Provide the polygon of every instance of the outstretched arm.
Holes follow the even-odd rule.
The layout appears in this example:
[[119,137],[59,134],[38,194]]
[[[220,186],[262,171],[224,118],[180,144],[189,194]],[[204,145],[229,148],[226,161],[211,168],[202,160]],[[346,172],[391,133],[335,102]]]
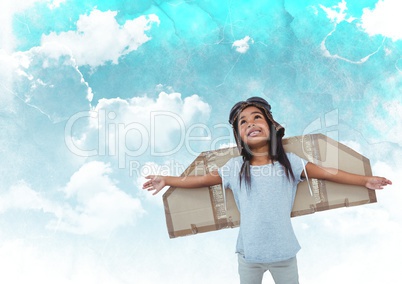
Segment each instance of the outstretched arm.
[[[309,162],[306,167],[307,174],[309,178],[323,179],[339,183],[347,184],[364,186],[367,188],[375,190],[376,189],[383,189],[387,185],[391,185],[392,183],[391,181],[383,177],[373,176],[366,176],[349,173],[344,171],[332,168],[321,167]],[[305,177],[304,171],[301,177]]]
[[170,186],[186,188],[196,188],[201,187],[210,186],[222,183],[222,180],[217,171],[214,171],[210,173],[202,176],[190,176],[182,177],[166,176],[162,176],[150,175],[144,178],[149,179],[143,185],[143,189],[150,191],[154,190],[153,196],[160,191],[166,186]]

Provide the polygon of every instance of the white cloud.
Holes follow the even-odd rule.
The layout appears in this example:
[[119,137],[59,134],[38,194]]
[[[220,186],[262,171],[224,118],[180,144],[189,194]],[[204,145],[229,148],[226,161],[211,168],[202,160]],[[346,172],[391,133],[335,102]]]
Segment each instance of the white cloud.
[[[144,231],[145,236],[130,235],[130,238],[122,238],[118,236],[111,236],[107,241],[101,241],[82,239],[76,242],[70,239],[57,239],[53,238],[33,240],[29,238],[1,241],[0,246],[0,264],[2,268],[0,279],[1,283],[41,283],[45,284],[56,283],[65,284],[88,283],[111,284],[134,283],[146,284],[163,283],[192,283],[196,284],[205,283],[236,283],[238,277],[236,271],[236,257],[234,249],[236,234],[235,230],[217,233],[212,237],[207,235],[191,237],[173,241],[168,239],[166,232],[159,231]],[[209,273],[215,270],[219,267],[219,273]]]
[[349,140],[345,141],[341,141],[339,142],[347,146],[355,151],[359,153],[362,153],[363,149],[362,150],[361,144],[360,144],[357,142],[352,140]]
[[231,142],[229,143],[224,143],[220,144],[218,149],[222,149],[226,148],[237,147],[236,143]]
[[402,167],[393,168],[389,165],[393,164],[396,165],[400,165],[399,156],[397,155],[394,157],[390,157],[390,160],[394,160],[395,162],[390,161],[388,162],[377,162],[372,166],[373,175],[379,176],[383,176],[391,180],[393,184],[391,186],[387,186],[383,191],[377,191],[378,201],[384,210],[389,214],[390,218],[398,223],[397,229],[398,227],[402,234],[402,212],[400,209],[400,202],[402,199],[402,191],[400,190],[402,187],[402,181],[400,177],[402,176]]
[[115,229],[119,227],[133,224],[137,218],[142,216],[145,212],[139,200],[130,196],[119,188],[109,175],[113,172],[107,164],[98,161],[94,161],[83,165],[77,172],[72,175],[69,182],[63,190],[69,202],[74,205],[64,211],[62,219],[52,223],[50,226],[56,229],[77,234],[88,234],[103,237]]
[[159,18],[153,14],[146,16],[141,16],[133,20],[126,21],[124,25],[119,25],[115,18],[118,12],[110,11],[103,12],[98,10],[94,10],[88,15],[81,15],[77,23],[77,31],[62,32],[58,34],[54,32],[47,35],[43,35],[41,41],[42,45],[49,43],[57,43],[70,50],[79,66],[84,65],[89,65],[93,67],[105,64],[106,62],[111,61],[116,65],[120,57],[138,49],[143,44],[151,39],[145,32],[149,31],[154,23],[159,24]]
[[13,71],[18,69],[18,64],[16,61],[9,53],[2,49],[0,49],[0,98],[2,102],[0,106],[0,110],[7,112],[15,112],[14,106],[12,104],[14,97],[14,93],[12,89],[13,77]]
[[[330,279],[335,283],[392,283],[399,278],[397,262],[395,262],[396,256],[402,254],[402,247],[400,243],[402,236],[402,217],[400,206],[396,200],[401,200],[401,195],[399,189],[401,183],[396,179],[402,174],[401,169],[393,170],[383,164],[375,164],[373,169],[377,174],[388,177],[396,183],[381,192],[377,191],[378,203],[350,208],[332,210],[330,214],[318,213],[313,222],[318,228],[311,230],[310,239],[301,240],[306,244],[304,250],[301,254],[303,258],[299,260],[302,264],[302,270],[309,281],[304,281],[310,283],[323,283]],[[332,257],[324,257],[328,254]],[[387,173],[382,172],[387,169]],[[314,237],[315,241],[311,242]]]
[[335,23],[339,23],[345,20],[349,22],[353,21],[354,18],[351,18],[347,19],[347,15],[345,11],[347,10],[347,3],[343,0],[342,1],[338,3],[338,4],[331,7],[326,7],[320,4],[320,8],[326,13],[328,19]]
[[14,185],[6,192],[0,195],[0,214],[12,209],[23,210],[34,210],[53,213],[58,216],[61,212],[61,208],[54,204],[32,189],[30,187],[26,182],[20,181]]
[[49,8],[51,9],[55,9],[60,7],[60,5],[65,3],[67,1],[65,0],[47,0]]
[[147,153],[158,157],[170,155],[175,153],[185,146],[185,140],[187,135],[194,135],[197,129],[190,133],[188,131],[191,126],[196,123],[203,126],[202,131],[207,128],[206,123],[209,118],[211,109],[209,105],[201,100],[198,95],[193,95],[182,99],[180,93],[169,93],[161,92],[156,100],[146,97],[134,97],[130,99],[122,99],[118,98],[108,99],[100,99],[94,110],[94,119],[91,119],[88,135],[98,137],[96,143],[103,155],[115,156],[119,161],[119,166],[122,168],[126,167],[126,156],[135,157],[139,157]]
[[372,165],[373,175],[384,176],[393,181],[393,186],[387,186],[384,190],[376,191],[377,197],[377,203],[316,213],[299,218],[294,218],[295,229],[303,248],[299,254],[299,268],[304,282],[311,283],[324,283],[331,279],[333,283],[393,283],[395,279],[399,279],[399,271],[394,258],[402,253],[400,242],[402,238],[402,212],[398,201],[402,200],[401,183],[402,169],[389,166],[394,162],[388,161],[390,163],[376,162]]
[[[368,112],[368,117],[372,124],[379,133],[382,133],[382,137],[386,137],[387,141],[392,141],[393,143],[397,143],[402,147],[402,135],[399,134],[402,133],[402,103],[395,99],[396,100],[391,100],[381,104],[382,105],[378,105],[378,102],[373,101]],[[377,114],[381,111],[381,115]]]
[[46,228],[56,231],[63,231],[80,235],[84,234],[103,238],[119,227],[129,226],[134,224],[137,219],[145,214],[144,210],[139,199],[133,197],[126,193],[117,186],[117,182],[111,179],[112,170],[108,165],[101,162],[94,161],[83,165],[79,170],[72,175],[69,182],[63,189],[66,198],[60,201],[51,200],[35,190],[31,189],[29,185],[22,181],[14,185],[6,192],[0,195],[0,215],[10,210],[27,211],[36,211],[40,213],[50,213],[52,217]]
[[12,26],[12,20],[13,10],[12,6],[11,1],[1,1],[0,4],[0,24],[2,28],[0,30],[0,45],[1,49],[4,49],[8,51],[12,50],[15,43],[15,38],[13,37]]
[[237,40],[233,42],[232,47],[235,47],[237,52],[242,53],[246,53],[249,49],[249,43],[253,44],[254,42],[254,40],[249,36],[245,36],[243,39]]
[[371,36],[377,35],[381,35],[390,38],[394,41],[401,40],[402,38],[402,32],[400,27],[402,26],[402,19],[400,16],[400,12],[402,8],[402,2],[399,0],[379,0],[373,10],[368,8],[364,9],[361,21],[362,21],[361,27]]
[[[10,283],[14,284],[27,283],[37,283],[50,284],[57,283],[61,284],[84,283],[115,284],[120,284],[119,277],[107,268],[105,264],[105,260],[100,257],[101,252],[91,251],[86,247],[73,247],[64,240],[60,246],[54,245],[51,240],[47,243],[40,240],[30,243],[28,239],[15,239],[5,241],[0,243],[0,265],[2,269],[0,280],[3,283]],[[79,253],[73,253],[75,249]]]

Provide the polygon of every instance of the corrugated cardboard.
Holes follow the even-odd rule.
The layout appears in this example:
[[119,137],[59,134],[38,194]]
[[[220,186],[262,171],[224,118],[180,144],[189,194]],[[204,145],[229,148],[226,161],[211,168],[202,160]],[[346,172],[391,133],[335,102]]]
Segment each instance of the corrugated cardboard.
[[[240,218],[231,189],[226,189],[224,193],[220,184],[215,186],[193,189],[189,189],[170,187],[163,196],[167,226],[170,238],[240,226]],[[322,134],[312,134],[308,135],[287,138],[282,140],[286,152],[292,152],[305,159],[318,165],[339,169],[358,174],[367,175],[372,174],[369,160],[348,147]],[[307,181],[299,183],[296,197],[291,216],[293,217],[336,208],[360,205],[376,202],[375,191],[358,186],[344,185],[322,180],[309,179],[311,193]],[[181,176],[196,175],[202,175],[222,166],[231,158],[239,155],[237,148],[233,147],[211,151],[202,152],[184,172]]]

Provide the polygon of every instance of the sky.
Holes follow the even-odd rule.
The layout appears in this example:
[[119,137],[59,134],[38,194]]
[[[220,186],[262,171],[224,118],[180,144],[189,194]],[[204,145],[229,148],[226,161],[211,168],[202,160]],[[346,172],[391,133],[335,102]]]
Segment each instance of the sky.
[[[1,0],[0,5],[0,214],[0,282],[5,283],[161,283],[238,283],[235,247],[238,229],[229,229],[174,239],[168,237],[161,194],[154,196],[140,189],[146,174],[180,174],[200,152],[233,145],[234,141],[227,117],[233,104],[252,96],[262,96],[270,102],[274,118],[286,128],[286,137],[314,133],[323,133],[345,144],[370,159],[373,174],[390,178],[394,184],[377,193],[377,203],[317,213],[291,219],[302,249],[298,255],[300,283],[394,283],[400,276],[398,260],[402,254],[401,167],[402,147],[402,34],[401,2],[397,0],[332,1],[238,0],[211,1],[53,0]],[[274,283],[267,274],[263,283]]]

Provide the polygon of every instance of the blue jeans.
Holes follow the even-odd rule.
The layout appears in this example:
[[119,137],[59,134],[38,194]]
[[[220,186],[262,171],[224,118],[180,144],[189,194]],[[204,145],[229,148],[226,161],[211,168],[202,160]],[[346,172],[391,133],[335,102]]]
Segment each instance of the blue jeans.
[[268,270],[269,270],[276,284],[298,284],[298,274],[297,261],[296,257],[283,261],[272,263],[249,263],[244,260],[244,256],[238,253],[238,264],[239,262],[238,270],[240,277],[240,284],[262,284],[263,274]]

